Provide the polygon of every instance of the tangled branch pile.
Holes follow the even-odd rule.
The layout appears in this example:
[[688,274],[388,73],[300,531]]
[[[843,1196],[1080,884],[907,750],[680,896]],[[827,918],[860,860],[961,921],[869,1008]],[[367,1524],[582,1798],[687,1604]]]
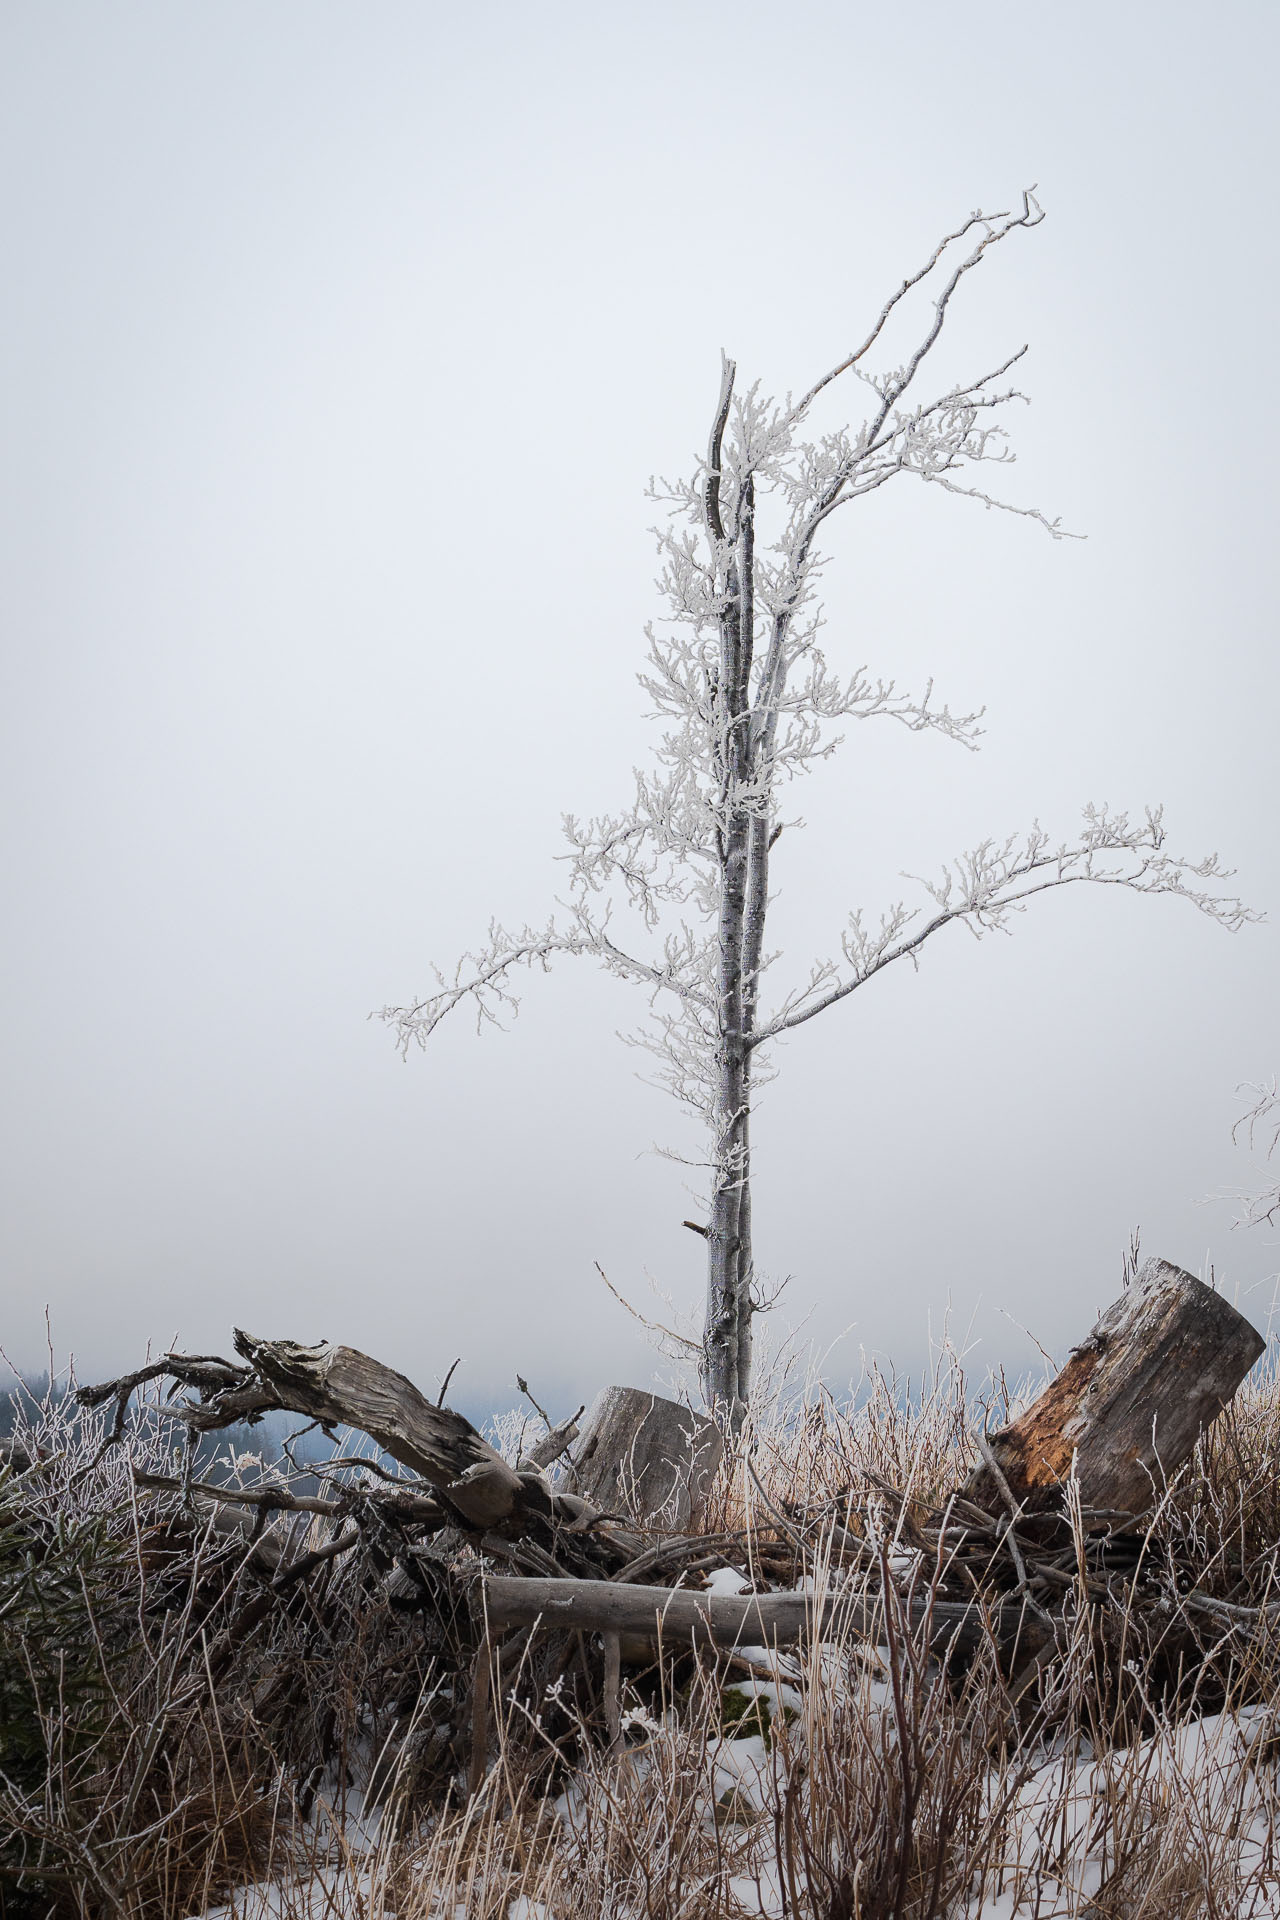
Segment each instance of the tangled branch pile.
[[[1231,1396],[1261,1347],[1248,1325],[1190,1277],[1153,1261],[1031,1408],[990,1436],[973,1418],[954,1368],[917,1403],[882,1380],[853,1408],[820,1393],[748,1428],[676,1531],[615,1461],[627,1511],[587,1498],[586,1446],[568,1421],[508,1461],[465,1420],[354,1350],[235,1337],[239,1359],[177,1355],[29,1416],[0,1484],[0,1913],[182,1920],[252,1882],[274,1881],[275,1912],[504,1916],[539,1902],[547,1916],[921,1916],[1034,1913],[1235,1913],[1223,1885],[1272,1885],[1256,1834],[1270,1817],[1269,1710],[1277,1682],[1280,1398],[1271,1384]],[[270,1471],[235,1453],[204,1466],[192,1442],[278,1408],[365,1438],[314,1471]],[[1179,1746],[1185,1795],[1152,1794],[1153,1756],[1194,1726],[1231,1792],[1214,1799]],[[1085,1742],[1092,1805],[1107,1808],[1102,1854],[1078,1816]],[[706,1435],[685,1415],[694,1456]]]

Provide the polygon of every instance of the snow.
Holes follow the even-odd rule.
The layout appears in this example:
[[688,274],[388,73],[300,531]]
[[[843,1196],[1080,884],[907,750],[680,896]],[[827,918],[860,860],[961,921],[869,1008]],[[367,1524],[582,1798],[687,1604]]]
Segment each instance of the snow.
[[[191,1916],[189,1920],[372,1920],[397,1920],[394,1912],[377,1904],[368,1874],[352,1874],[341,1869],[323,1869],[296,1881],[257,1884],[242,1891],[228,1904]],[[550,1907],[520,1894],[508,1906],[506,1920],[555,1920]],[[432,1914],[432,1920],[468,1920],[466,1903],[456,1903],[448,1914],[442,1909]]]
[[[768,1744],[759,1734],[736,1739],[719,1741],[710,1749],[715,1803],[719,1805],[727,1793],[747,1802],[758,1811],[763,1811],[769,1800],[769,1787],[773,1774]],[[714,1821],[714,1809],[708,1806],[704,1817]]]
[[783,1654],[762,1645],[741,1645],[734,1648],[737,1658],[750,1666],[761,1668],[770,1673],[777,1673],[798,1681],[802,1676],[803,1670],[800,1660],[793,1656]]
[[[1141,1809],[1175,1814],[1175,1833],[1186,1852],[1204,1863],[1221,1860],[1220,1876],[1247,1887],[1248,1920],[1280,1920],[1280,1883],[1270,1865],[1272,1834],[1265,1791],[1253,1764],[1260,1741],[1275,1724],[1268,1708],[1254,1707],[1165,1728],[1132,1748],[1112,1751],[1093,1761],[1069,1752],[1052,1759],[1029,1775],[1014,1797],[1009,1813],[1007,1852],[998,1887],[976,1889],[965,1911],[965,1920],[1052,1920],[1081,1912],[1116,1865],[1117,1852],[1142,1845]],[[1136,1807],[1138,1820],[1120,1834],[1112,1810],[1123,1796],[1126,1820]]]
[[786,1912],[786,1903],[779,1871],[775,1862],[764,1862],[751,1873],[734,1875],[728,1880],[728,1892],[744,1913],[753,1916],[761,1916],[763,1920],[780,1920]]
[[[190,1916],[190,1920],[368,1920],[369,1914],[380,1910],[371,1903],[372,1889],[370,1875],[339,1868],[322,1868],[298,1880],[256,1883],[237,1892],[227,1904]],[[393,1913],[382,1911],[379,1920],[395,1920]]]
[[712,1570],[706,1577],[706,1591],[716,1595],[736,1596],[752,1591],[751,1583],[740,1570],[730,1567],[723,1567]]
[[375,1883],[377,1875],[370,1863],[377,1860],[384,1809],[364,1806],[364,1793],[375,1756],[366,1740],[356,1745],[347,1756],[349,1784],[341,1786],[332,1771],[316,1795],[312,1812],[302,1829],[301,1840],[311,1857],[295,1871],[268,1882],[257,1882],[238,1890],[225,1904],[189,1916],[187,1920],[396,1920],[394,1913],[383,1905]]
[[[1015,1783],[993,1770],[986,1788],[988,1810],[1003,1841],[1001,1855],[957,1911],[957,1920],[1079,1920],[1113,1876],[1171,1874],[1174,1904],[1188,1875],[1213,1882],[1218,1920],[1280,1920],[1280,1875],[1273,1860],[1271,1738],[1277,1723],[1273,1709],[1254,1707],[1162,1728],[1141,1743],[1095,1756],[1081,1746],[1046,1754]],[[384,1901],[377,1816],[364,1819],[358,1792],[319,1801],[308,1832],[316,1863],[281,1881],[244,1888],[223,1905],[188,1920],[397,1920]],[[773,1736],[754,1732],[711,1742],[703,1821],[733,1825],[737,1858],[724,1888],[741,1914],[779,1920],[787,1907],[773,1850],[772,1821],[754,1821],[774,1805],[781,1786],[781,1755]],[[791,1716],[788,1737],[804,1749],[805,1702],[795,1662],[787,1675],[775,1655],[757,1650],[772,1675],[736,1678],[729,1684],[749,1699],[767,1703],[772,1721]],[[881,1660],[870,1647],[851,1672],[845,1659],[839,1684],[874,1713],[889,1703]],[[596,1787],[586,1777],[570,1784],[555,1804],[568,1842]],[[557,1920],[553,1908],[519,1894],[507,1906],[506,1920]],[[837,1668],[827,1675],[826,1649],[809,1650],[809,1686],[836,1684]],[[430,1920],[467,1920],[466,1909],[447,1896]],[[653,1762],[643,1745],[630,1748],[627,1763],[644,1775]],[[636,1712],[636,1729],[659,1738],[668,1725]],[[744,1576],[722,1568],[714,1591],[727,1591]]]
[[751,1676],[733,1680],[732,1689],[747,1696],[768,1701],[771,1718],[783,1714],[784,1710],[799,1715],[803,1710],[803,1696],[796,1687],[783,1681],[765,1681]]

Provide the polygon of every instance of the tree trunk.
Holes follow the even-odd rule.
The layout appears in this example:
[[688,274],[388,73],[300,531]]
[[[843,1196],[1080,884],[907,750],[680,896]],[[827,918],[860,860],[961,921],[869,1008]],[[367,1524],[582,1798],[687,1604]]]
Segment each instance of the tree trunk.
[[[720,1039],[714,1119],[713,1184],[707,1240],[708,1270],[706,1317],[703,1342],[703,1389],[708,1408],[722,1411],[736,1427],[741,1418],[740,1341],[742,1310],[742,1203],[749,1172],[746,1131],[748,1088],[745,1053],[740,1036],[725,1032]],[[722,1021],[741,1017],[737,992],[721,995]]]
[[[1125,1293],[1101,1317],[1046,1391],[1006,1429],[989,1436],[990,1450],[1014,1500],[1031,1512],[1055,1505],[1074,1468],[1084,1508],[1141,1515],[1153,1505],[1264,1350],[1265,1340],[1226,1300],[1179,1267],[1152,1258]],[[963,1490],[964,1497],[996,1514],[1008,1504],[997,1477],[986,1462],[976,1468]]]
[[611,1386],[600,1393],[583,1421],[572,1480],[572,1490],[605,1512],[619,1512],[645,1525],[655,1523],[680,1533],[694,1524],[723,1453],[723,1437],[715,1421],[670,1400],[634,1388]]
[[749,1176],[749,1058],[746,1038],[744,952],[752,810],[744,801],[752,769],[749,696],[754,627],[753,487],[748,477],[738,509],[738,529],[721,612],[719,674],[715,706],[718,735],[718,783],[722,816],[717,937],[718,1036],[713,1114],[713,1184],[708,1235],[708,1286],[702,1384],[709,1408],[726,1412],[733,1427],[740,1425],[749,1381],[749,1348],[742,1354],[742,1326],[750,1311],[749,1245],[743,1241],[743,1198]]
[[[738,1401],[745,1405],[749,1395],[752,1359],[752,1320],[755,1304],[750,1145],[750,1113],[753,1058],[750,1050],[756,1025],[768,894],[769,855],[774,823],[768,813],[759,813],[752,819],[749,840],[743,938],[743,1029],[747,1051],[744,1063],[745,1111],[743,1126],[743,1171],[739,1218],[739,1237],[742,1280],[738,1298]],[[758,773],[762,746],[753,736],[752,750]],[[766,732],[763,751],[771,749],[772,734]]]

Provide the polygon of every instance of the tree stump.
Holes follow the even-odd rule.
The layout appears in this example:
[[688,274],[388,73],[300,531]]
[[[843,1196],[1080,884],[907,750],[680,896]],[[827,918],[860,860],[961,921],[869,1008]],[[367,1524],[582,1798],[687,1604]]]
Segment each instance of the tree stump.
[[[1053,1506],[1074,1466],[1084,1508],[1141,1515],[1150,1508],[1264,1350],[1265,1340],[1226,1300],[1184,1270],[1152,1258],[1120,1299],[1107,1309],[1046,1391],[1008,1427],[986,1438],[1013,1500],[1031,1512]],[[964,1497],[994,1514],[1007,1512],[1008,1500],[989,1464],[981,1464],[962,1489]]]
[[607,1512],[622,1513],[639,1522],[667,1526],[676,1531],[687,1529],[704,1503],[709,1486],[723,1454],[723,1436],[714,1421],[678,1403],[638,1389],[610,1385],[598,1395],[583,1421],[571,1485],[573,1491]]

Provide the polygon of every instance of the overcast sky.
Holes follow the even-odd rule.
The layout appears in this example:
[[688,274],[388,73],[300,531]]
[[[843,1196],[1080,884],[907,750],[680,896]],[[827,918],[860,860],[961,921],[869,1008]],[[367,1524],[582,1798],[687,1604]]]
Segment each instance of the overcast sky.
[[809,830],[778,847],[778,933],[796,970],[832,948],[851,905],[879,912],[914,873],[1034,819],[1067,836],[1084,801],[1163,802],[1174,847],[1223,853],[1270,924],[1230,936],[1178,902],[1075,890],[1038,902],[1010,939],[939,938],[917,975],[888,976],[792,1038],[757,1122],[757,1256],[820,1351],[833,1382],[856,1373],[862,1347],[915,1369],[948,1310],[980,1369],[1062,1352],[1117,1290],[1126,1239],[1217,1279],[1262,1320],[1280,1255],[1210,1196],[1251,1176],[1229,1141],[1239,1085],[1279,1070],[1276,785],[1276,15],[1269,4],[696,4],[81,4],[12,0],[0,11],[0,168],[3,174],[3,1030],[2,1342],[18,1364],[42,1363],[46,1305],[57,1351],[91,1374],[125,1367],[151,1342],[226,1350],[230,1327],[361,1345],[431,1386],[460,1353],[459,1403],[511,1400],[517,1368],[559,1409],[610,1379],[647,1383],[657,1365],[594,1271],[663,1318],[648,1279],[696,1313],[703,1277],[680,1170],[647,1149],[689,1140],[614,1036],[642,1010],[580,965],[528,981],[520,1021],[504,1036],[458,1021],[405,1066],[369,1010],[422,992],[489,921],[543,918],[558,885],[559,815],[622,805],[650,737],[635,677],[655,596],[647,476],[688,471],[705,442],[722,346],[771,391],[806,388],[947,226],[1038,181],[1048,220],[1003,247],[966,288],[948,365],[972,374],[1029,340],[1010,491],[1089,537],[1072,543],[905,481],[831,529],[828,654],[988,713],[981,755],[897,728],[862,728],[801,796]]

